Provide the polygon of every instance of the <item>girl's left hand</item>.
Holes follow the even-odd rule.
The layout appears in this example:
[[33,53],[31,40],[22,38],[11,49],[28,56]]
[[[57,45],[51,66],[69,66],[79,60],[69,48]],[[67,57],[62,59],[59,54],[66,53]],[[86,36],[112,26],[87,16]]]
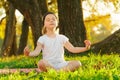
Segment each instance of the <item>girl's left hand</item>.
[[84,42],[87,49],[90,49],[91,43],[89,40],[85,40]]
[[24,54],[25,56],[29,56],[30,51],[27,45],[24,49]]

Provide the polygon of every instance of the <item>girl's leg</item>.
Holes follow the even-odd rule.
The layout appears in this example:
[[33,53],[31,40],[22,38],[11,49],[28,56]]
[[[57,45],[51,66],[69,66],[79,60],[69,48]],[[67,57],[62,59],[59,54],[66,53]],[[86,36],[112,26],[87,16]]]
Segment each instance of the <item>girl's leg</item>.
[[50,68],[55,69],[45,60],[40,60],[38,63],[38,68],[42,71],[48,72],[46,71]]
[[61,69],[59,70],[68,71],[74,71],[80,67],[81,66],[81,62],[79,61],[69,61],[68,65],[64,67]]

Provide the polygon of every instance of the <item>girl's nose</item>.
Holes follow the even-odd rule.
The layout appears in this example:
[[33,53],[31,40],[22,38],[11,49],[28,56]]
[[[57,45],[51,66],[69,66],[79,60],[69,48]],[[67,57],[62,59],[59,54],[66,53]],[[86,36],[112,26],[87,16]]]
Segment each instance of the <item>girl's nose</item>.
[[53,22],[53,20],[50,20],[50,22]]

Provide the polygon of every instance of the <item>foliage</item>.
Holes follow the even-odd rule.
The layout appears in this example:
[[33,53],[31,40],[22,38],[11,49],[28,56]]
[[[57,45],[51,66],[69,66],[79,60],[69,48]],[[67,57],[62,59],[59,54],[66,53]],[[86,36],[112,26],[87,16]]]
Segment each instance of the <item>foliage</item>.
[[[106,4],[106,6],[111,2],[113,3],[116,8],[117,11],[117,7],[118,9],[120,5],[120,1],[118,0],[99,0],[101,1],[97,0],[91,1],[92,0],[83,0],[83,4],[84,2],[85,1],[87,2],[87,5],[83,5],[83,12],[86,11],[91,13],[91,15],[87,14],[89,13],[84,13],[84,15],[86,14],[90,16],[88,18],[84,20],[85,26],[86,26],[88,39],[90,39],[92,43],[94,43],[100,41],[104,39],[109,35],[110,35],[111,31],[116,28],[113,25],[113,29],[111,26],[110,17],[110,14],[108,17],[108,15],[101,17],[103,18],[99,17],[97,17],[101,15],[97,15],[93,14],[96,13],[98,14],[96,6],[97,6],[97,2],[103,2],[101,3]],[[47,0],[48,6],[49,11],[51,11],[55,13],[58,13],[57,6],[57,0]],[[0,26],[0,40],[1,38],[0,45],[1,48],[1,45],[3,41],[2,41],[4,37],[5,27],[4,28],[5,24],[3,23],[1,23]],[[21,35],[21,26],[20,24],[22,23],[18,22],[19,24],[15,26],[19,26],[20,27],[16,27],[16,30],[17,42],[19,45],[19,39]],[[34,48],[30,45],[33,45],[32,34],[30,30],[29,33],[28,42],[31,48],[33,49]],[[6,0],[0,0],[0,7],[2,7],[3,6],[7,11],[7,4]],[[98,31],[95,31],[94,28],[96,28],[97,26],[98,30]],[[98,32],[99,30],[100,34],[96,33]],[[101,27],[99,26],[100,24],[101,26]],[[99,8],[101,9],[100,6]],[[104,11],[106,11],[105,9]]]
[[58,12],[57,9],[57,0],[47,0],[48,6],[48,10],[52,12],[57,13]]
[[4,19],[0,25],[0,39],[3,39],[4,38],[5,26],[6,22],[5,24],[6,21]]
[[36,57],[32,57],[18,56],[11,56],[13,57],[8,58],[10,57],[2,58],[0,58],[0,63],[1,61],[0,65],[0,69],[5,68],[30,68],[37,67],[37,63],[40,57],[41,56]]
[[[28,74],[24,73],[18,72],[11,74],[0,74],[0,80],[24,80],[22,79],[27,80],[120,80],[120,64],[119,59],[120,61],[120,55],[116,54],[106,55],[108,54],[104,55],[96,55],[92,53],[91,52],[88,56],[84,56],[80,57],[81,56],[73,57],[65,57],[66,60],[80,60],[82,64],[82,67],[81,67],[77,70],[73,72],[66,72],[62,71],[56,72],[56,71],[51,69],[47,72],[35,73],[37,72],[32,71],[29,73]],[[36,67],[35,65],[37,61],[41,58],[41,56],[33,58],[31,58],[23,56],[18,56],[20,57],[16,57],[6,58],[0,59],[0,68],[3,68],[2,64],[3,65],[10,65],[11,63],[12,67],[11,66],[7,66],[7,68],[11,68],[15,67],[16,68],[20,67],[19,68],[23,66],[26,67]]]
[[5,0],[0,0],[0,8],[3,7],[4,3],[5,5]]
[[88,37],[91,41],[93,43],[98,42],[104,39],[108,36],[111,35],[112,27],[111,29],[111,24],[110,15],[100,16],[99,17],[94,15],[93,17],[89,18],[87,18],[84,22],[87,29],[87,33]]

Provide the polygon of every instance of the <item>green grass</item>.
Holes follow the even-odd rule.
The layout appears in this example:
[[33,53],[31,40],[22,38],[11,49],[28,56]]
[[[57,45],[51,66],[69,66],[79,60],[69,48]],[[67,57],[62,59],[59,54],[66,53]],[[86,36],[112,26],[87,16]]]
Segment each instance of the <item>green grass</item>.
[[[80,60],[82,64],[82,67],[81,67],[77,70],[74,72],[65,72],[63,71],[57,72],[53,70],[52,69],[47,72],[37,73],[33,71],[27,74],[21,72],[17,72],[13,74],[0,74],[0,80],[120,80],[120,55],[116,54],[106,55],[95,55],[92,53],[87,56],[79,56],[69,57],[65,57],[66,60]],[[39,60],[40,58],[41,60],[41,56],[32,58],[33,57],[27,57],[23,56],[13,57],[15,56],[8,58],[0,58],[0,67],[1,69],[6,68],[34,68],[38,66],[36,65]]]
[[13,57],[0,58],[0,69],[7,68],[36,68],[37,66],[37,62],[39,61],[40,57],[41,56],[37,57],[33,57],[19,56],[11,56]]

